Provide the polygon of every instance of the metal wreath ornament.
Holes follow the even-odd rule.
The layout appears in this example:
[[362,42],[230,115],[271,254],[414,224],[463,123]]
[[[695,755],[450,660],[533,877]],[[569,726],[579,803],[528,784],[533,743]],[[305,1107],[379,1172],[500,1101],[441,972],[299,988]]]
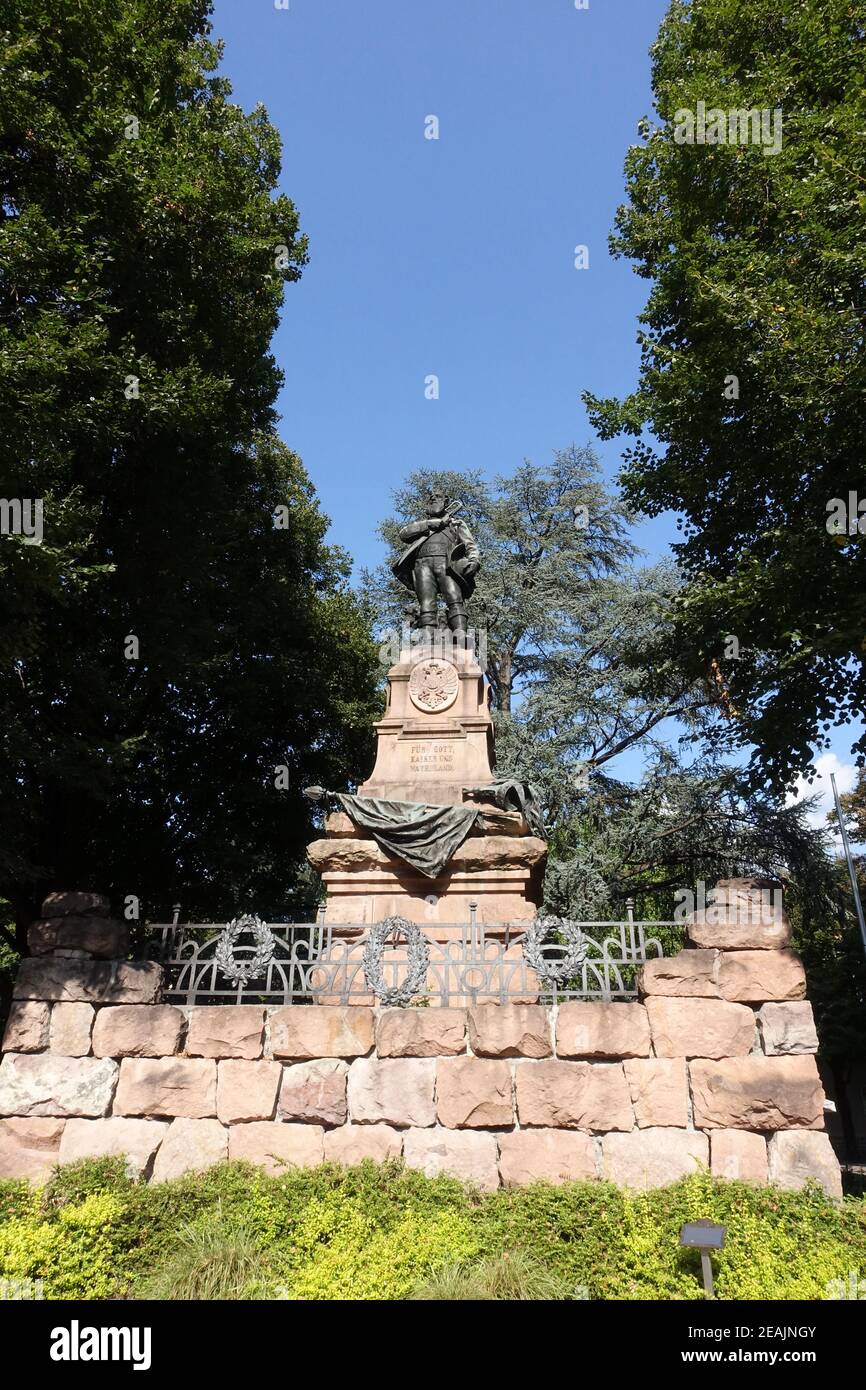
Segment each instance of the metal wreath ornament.
[[[371,926],[363,951],[363,970],[368,987],[383,1005],[405,1007],[415,995],[422,992],[426,985],[429,962],[429,946],[419,926],[398,916],[392,916]],[[384,948],[390,936],[396,946],[400,935],[405,938],[407,945],[407,976],[401,984],[394,986],[387,985],[383,973]]]
[[[545,916],[536,919],[527,927],[523,938],[522,947],[524,959],[542,982],[556,985],[564,983],[581,971],[588,955],[588,940],[584,932],[571,921],[554,916]],[[563,952],[563,956],[554,960],[545,954],[545,945],[553,945]],[[553,931],[565,937],[565,946],[557,942],[548,943],[547,938]]]
[[[275,948],[275,937],[269,926],[256,915],[245,914],[228,923],[221,933],[214,955],[214,959],[220,972],[233,983],[242,985],[263,975],[273,960]],[[257,948],[253,956],[240,960],[235,955],[235,947],[240,935],[251,932]]]

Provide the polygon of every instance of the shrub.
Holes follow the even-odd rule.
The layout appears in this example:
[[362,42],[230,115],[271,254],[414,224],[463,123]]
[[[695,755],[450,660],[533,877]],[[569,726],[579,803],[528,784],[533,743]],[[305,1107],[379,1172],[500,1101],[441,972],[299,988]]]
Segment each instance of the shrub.
[[298,1230],[285,1297],[304,1300],[397,1300],[406,1298],[419,1278],[448,1264],[476,1252],[468,1214],[447,1210],[432,1215],[411,1209],[387,1229],[378,1228],[357,1197],[345,1202],[311,1203]]
[[10,1218],[0,1226],[0,1272],[6,1278],[43,1280],[44,1297],[59,1299],[105,1299],[114,1295],[118,1274],[116,1263],[116,1229],[123,1213],[123,1204],[110,1192],[93,1192],[78,1204],[70,1203],[60,1208],[53,1220],[44,1220],[33,1202],[29,1214]]
[[48,1298],[280,1298],[305,1300],[492,1299],[569,1299],[584,1285],[591,1299],[701,1299],[700,1258],[679,1246],[679,1228],[687,1221],[705,1216],[727,1227],[726,1247],[713,1257],[717,1296],[722,1299],[821,1299],[828,1296],[828,1281],[866,1274],[866,1199],[853,1197],[834,1204],[815,1186],[797,1192],[714,1181],[706,1172],[648,1193],[629,1193],[607,1183],[540,1184],[482,1195],[452,1178],[429,1178],[393,1163],[287,1171],[275,1178],[245,1164],[227,1164],[165,1184],[150,1185],[128,1178],[122,1159],[103,1159],[64,1167],[40,1190],[18,1182],[0,1182],[0,1278],[41,1278]]
[[66,1206],[81,1204],[88,1196],[98,1193],[112,1193],[121,1201],[125,1200],[134,1181],[128,1177],[126,1161],[123,1157],[112,1156],[92,1159],[58,1167],[54,1171],[42,1191],[42,1209],[45,1214],[60,1210]]
[[529,1248],[566,1282],[588,1286],[591,1298],[672,1300],[702,1297],[699,1254],[679,1247],[678,1236],[682,1224],[705,1216],[727,1228],[725,1248],[713,1257],[717,1297],[723,1300],[825,1298],[827,1281],[844,1276],[851,1267],[866,1271],[866,1202],[858,1199],[835,1204],[815,1185],[798,1192],[715,1180],[703,1172],[653,1192],[631,1193],[603,1183],[576,1183],[554,1188],[540,1184],[495,1195],[480,1211],[474,1228],[482,1250],[491,1254],[503,1249]]

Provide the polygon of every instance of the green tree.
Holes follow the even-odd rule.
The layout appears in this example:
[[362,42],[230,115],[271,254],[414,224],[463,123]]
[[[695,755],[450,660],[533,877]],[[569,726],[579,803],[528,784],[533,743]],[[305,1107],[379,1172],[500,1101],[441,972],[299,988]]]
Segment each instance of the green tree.
[[[675,659],[674,609],[680,581],[673,565],[640,567],[628,536],[629,512],[604,487],[591,449],[560,450],[546,469],[525,461],[512,475],[485,482],[477,473],[417,472],[395,496],[397,515],[383,522],[382,537],[397,551],[399,526],[424,513],[424,499],[431,487],[461,499],[484,558],[468,617],[485,660],[493,697],[498,772],[530,779],[541,789],[552,845],[545,889],[548,907],[577,918],[621,914],[625,897],[643,895],[639,910],[660,916],[671,915],[675,890],[746,872],[794,874],[816,902],[824,891],[822,836],[808,827],[803,808],[787,811],[771,796],[745,796],[737,773],[696,757],[712,703],[706,683],[683,673]],[[407,598],[386,566],[364,578],[368,604],[380,617],[381,635],[401,622]],[[634,783],[622,780],[616,760],[626,753],[640,756],[643,773]]]
[[[714,672],[729,718],[718,726],[721,747],[756,745],[751,767],[752,781],[779,789],[792,784],[834,722],[848,723],[866,704],[863,656],[866,627],[866,541],[855,506],[863,499],[863,439],[866,432],[866,357],[863,331],[866,276],[866,92],[863,81],[864,9],[852,0],[673,0],[651,54],[657,123],[642,122],[643,142],[630,148],[626,163],[628,202],[619,212],[611,248],[653,283],[639,335],[643,362],[637,391],[622,402],[584,395],[601,436],[633,435],[625,454],[624,487],[630,504],[653,515],[671,507],[683,517],[684,539],[675,549],[688,582],[679,604],[677,646],[686,672]],[[731,139],[730,111],[782,112],[782,145],[738,142]],[[698,104],[725,112],[724,143],[678,143],[689,133],[682,112],[698,113]],[[839,515],[856,491],[853,533]]]
[[[850,838],[855,844],[866,845],[866,769],[860,768],[855,785],[850,792],[841,794],[840,799],[846,818],[845,824]],[[827,815],[830,823],[835,823],[837,819],[835,809]]]
[[269,348],[286,284],[298,278],[308,255],[293,203],[275,192],[280,166],[280,140],[262,108],[245,115],[220,76],[206,0],[85,0],[60,8],[43,0],[0,0],[0,266],[0,473],[4,498],[43,500],[43,544],[10,534],[0,540],[6,619],[0,644],[0,889],[23,924],[47,888],[93,886],[140,898],[143,912],[163,913],[176,896],[190,912],[278,911],[288,905],[311,817],[299,789],[364,767],[376,658],[362,613],[347,587],[347,559],[324,544],[326,523],[300,462],[277,437],[274,403],[282,378]]
[[[816,910],[811,901],[794,898],[792,914],[794,929],[793,945],[802,957],[807,976],[807,995],[813,1007],[820,1044],[820,1057],[830,1069],[846,1149],[850,1158],[858,1157],[857,1120],[852,1113],[849,1087],[866,1054],[866,962],[845,859],[836,859],[829,867],[832,881],[827,903]],[[857,866],[861,898],[866,897],[866,879],[862,859]]]
[[[496,710],[509,714],[517,688],[537,671],[551,642],[579,622],[586,591],[635,550],[626,536],[627,514],[606,493],[600,481],[597,459],[591,450],[573,447],[557,452],[547,469],[525,461],[511,476],[498,477],[491,485],[478,471],[416,470],[393,496],[397,515],[382,522],[381,537],[396,555],[402,547],[397,534],[401,526],[424,515],[430,490],[438,490],[464,503],[460,516],[466,518],[482,550],[483,562],[469,610],[469,625],[486,637],[486,669]],[[382,631],[398,628],[415,602],[386,566],[364,574],[365,595]]]
[[[418,471],[395,496],[397,516],[385,520],[380,532],[395,554],[400,550],[398,531],[405,522],[424,514],[425,498],[432,488],[464,501],[464,514],[483,553],[476,592],[469,605],[469,621],[490,682],[500,769],[534,779],[542,789],[552,823],[568,815],[591,775],[637,745],[656,754],[665,747],[664,724],[674,718],[697,725],[710,701],[704,686],[674,671],[667,651],[669,616],[679,583],[673,566],[637,567],[635,546],[628,536],[630,514],[604,487],[594,451],[572,447],[558,452],[546,468],[526,461],[512,473],[488,482],[476,472]],[[380,636],[398,626],[407,609],[407,595],[386,566],[364,576],[365,599],[379,620]]]
[[[831,1065],[840,1069],[845,1080],[852,1062],[861,1061],[866,1053],[866,965],[846,863],[840,859],[830,862],[827,906],[816,913],[809,902],[796,901],[793,915],[796,947],[802,956],[807,973],[809,998],[813,1005],[822,1046],[822,1053]],[[866,889],[862,867],[858,877],[861,897]]]
[[[696,894],[701,883],[707,893],[719,879],[753,874],[782,880],[789,900],[805,905],[813,921],[832,910],[830,862],[826,854],[824,833],[813,828],[807,818],[808,803],[785,807],[774,798],[747,788],[737,770],[702,761],[685,765],[670,752],[648,766],[636,784],[610,777],[594,780],[591,792],[554,831],[545,892],[549,908],[564,915],[594,919],[621,917],[626,899],[634,900],[637,917],[669,919],[683,910],[683,889]],[[680,929],[666,938],[666,949],[678,950],[683,943]]]

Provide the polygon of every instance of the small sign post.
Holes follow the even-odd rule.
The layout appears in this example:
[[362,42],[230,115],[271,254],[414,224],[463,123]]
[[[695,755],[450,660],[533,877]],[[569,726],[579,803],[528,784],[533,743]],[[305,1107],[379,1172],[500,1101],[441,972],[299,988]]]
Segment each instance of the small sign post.
[[707,1298],[714,1298],[713,1276],[710,1252],[723,1248],[726,1232],[726,1228],[707,1219],[700,1219],[682,1226],[680,1233],[680,1246],[687,1248],[697,1248],[701,1255],[702,1274],[704,1287]]

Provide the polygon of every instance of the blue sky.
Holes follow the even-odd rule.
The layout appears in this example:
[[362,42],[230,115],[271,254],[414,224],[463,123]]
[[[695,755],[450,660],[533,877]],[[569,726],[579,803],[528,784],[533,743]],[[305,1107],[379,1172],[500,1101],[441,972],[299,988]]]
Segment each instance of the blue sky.
[[[636,320],[649,289],[627,262],[611,259],[606,242],[624,192],[623,161],[641,116],[651,113],[649,51],[668,0],[589,0],[589,10],[578,10],[573,0],[291,0],[280,10],[272,0],[216,0],[213,32],[227,44],[223,69],[246,110],[262,101],[283,138],[282,190],[295,201],[310,242],[310,263],[298,285],[289,286],[274,351],[287,380],[279,401],[284,439],[301,455],[332,522],[330,538],[348,548],[358,567],[383,558],[375,527],[390,506],[390,492],[416,467],[478,468],[489,475],[512,470],[525,456],[543,463],[557,447],[593,442],[610,482],[620,466],[620,445],[595,440],[579,396],[583,389],[623,396],[637,381]],[[641,523],[635,537],[651,558],[664,554],[676,534],[672,517]],[[854,780],[844,734],[822,770],[837,770],[842,791]],[[439,400],[425,400],[425,378],[439,377]],[[574,269],[577,245],[589,247],[589,269]],[[439,139],[424,139],[429,116],[439,119]]]
[[[588,12],[565,0],[291,0],[289,10],[275,10],[273,0],[216,0],[215,32],[226,40],[225,70],[246,109],[262,100],[285,141],[282,189],[296,201],[312,254],[300,284],[290,287],[275,351],[287,381],[280,402],[285,440],[301,454],[333,523],[333,538],[348,547],[360,565],[380,557],[375,532],[393,489],[415,466],[477,467],[489,473],[509,471],[526,456],[542,463],[555,448],[593,438],[579,395],[587,387],[609,394],[627,391],[636,380],[635,320],[647,291],[628,263],[611,260],[606,242],[623,189],[622,165],[639,117],[650,109],[648,48],[667,5],[661,0],[591,0]],[[598,447],[611,477],[620,454],[616,443]],[[574,246],[589,246],[590,269],[574,269]],[[424,399],[427,374],[440,376],[440,399]],[[426,116],[439,117],[439,140],[424,139]],[[664,548],[670,528],[663,525],[643,542]]]

